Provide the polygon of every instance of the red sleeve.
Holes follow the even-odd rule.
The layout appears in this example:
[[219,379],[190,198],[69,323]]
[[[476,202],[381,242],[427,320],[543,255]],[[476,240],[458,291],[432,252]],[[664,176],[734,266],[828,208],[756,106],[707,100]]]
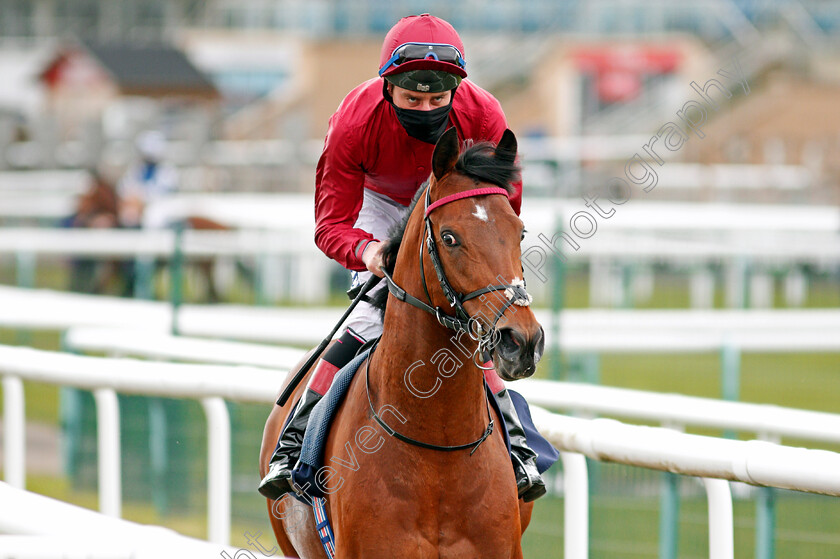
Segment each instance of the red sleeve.
[[512,207],[517,215],[518,217],[521,211],[522,195],[522,191],[523,185],[521,179],[511,184],[513,191],[509,198]]
[[361,259],[361,253],[373,236],[362,230],[353,227],[362,206],[364,186],[364,172],[362,166],[361,148],[358,143],[359,134],[352,134],[341,124],[337,118],[333,117],[326,137],[324,149],[319,160],[316,171],[315,200],[315,243],[322,252],[349,270],[366,270],[365,266]]
[[[491,97],[494,102],[488,104],[485,112],[484,137],[492,139],[493,142],[498,142],[501,138],[504,132],[508,127],[504,113],[498,101]],[[509,198],[512,207],[517,215],[520,215],[523,185],[521,179],[511,185],[513,190]],[[521,161],[520,157],[516,158]]]

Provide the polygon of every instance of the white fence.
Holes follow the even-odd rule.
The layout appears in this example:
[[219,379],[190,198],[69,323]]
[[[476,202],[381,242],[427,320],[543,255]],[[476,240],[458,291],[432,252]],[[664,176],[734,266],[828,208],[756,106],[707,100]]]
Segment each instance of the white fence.
[[22,378],[80,388],[93,391],[97,410],[99,459],[100,511],[113,517],[121,515],[121,505],[119,412],[116,392],[198,399],[201,403],[208,421],[208,527],[210,540],[221,543],[228,543],[230,527],[230,420],[223,399],[248,402],[271,402],[279,385],[279,371],[246,367],[229,367],[205,365],[180,365],[123,359],[114,360],[47,352],[17,347],[0,347],[0,364],[2,368],[5,412],[4,430],[8,448],[4,452],[6,478],[11,485],[23,488],[25,478],[24,453],[22,434],[24,412]]
[[[734,553],[732,499],[729,485],[724,480],[740,481],[757,485],[784,488],[840,496],[840,454],[826,451],[787,447],[763,441],[737,441],[685,434],[668,429],[627,425],[608,419],[587,420],[560,416],[534,408],[534,420],[541,432],[559,449],[579,454],[563,457],[566,493],[565,516],[576,524],[583,524],[588,516],[588,497],[579,487],[585,479],[586,466],[581,454],[591,458],[703,478],[708,501],[710,559],[733,559]],[[588,555],[588,545],[584,527],[572,525],[578,530],[570,532],[568,524],[564,542],[566,559],[585,559]],[[568,468],[572,460],[579,462],[573,469]]]
[[[840,309],[803,310],[623,310],[569,309],[557,314],[535,308],[536,317],[545,328],[547,348],[557,343],[566,352],[661,352],[718,351],[727,345],[744,351],[781,352],[840,352]],[[0,286],[0,328],[62,330],[78,326],[130,328],[162,333],[170,331],[173,319],[172,307],[166,303]],[[262,307],[231,305],[182,305],[178,312],[179,331],[185,335],[233,339],[245,341],[314,346],[329,332],[343,312],[342,308],[306,307]]]
[[[531,288],[538,299],[547,298],[547,284],[553,260],[562,257],[589,266],[592,303],[617,307],[628,298],[622,269],[640,269],[636,283],[642,293],[654,266],[667,262],[671,268],[691,273],[692,306],[710,307],[715,287],[711,267],[724,265],[728,305],[739,307],[746,285],[751,285],[751,306],[772,306],[773,272],[787,273],[785,294],[790,305],[801,305],[808,287],[801,268],[806,265],[822,269],[840,264],[840,214],[830,207],[636,202],[616,207],[606,218],[579,200],[542,200],[525,206],[522,216],[530,232],[523,245],[523,261]],[[311,195],[281,194],[180,194],[150,206],[145,214],[150,223],[170,223],[191,215],[200,215],[239,229],[235,232],[189,232],[183,243],[186,257],[214,257],[246,256],[270,263],[284,257],[293,261],[292,273],[299,269],[304,280],[296,280],[293,293],[312,291],[309,301],[324,300],[329,289],[326,259],[314,245],[314,222]],[[19,268],[30,267],[37,257],[82,256],[91,258],[153,256],[168,259],[176,248],[172,231],[8,229],[0,231],[0,253],[17,256]],[[46,209],[57,204],[67,216],[66,203],[34,198],[0,194],[0,214],[23,216],[27,204]],[[575,220],[584,215],[594,229],[575,236]],[[569,235],[566,241],[556,235],[559,226]]]
[[[830,236],[840,232],[840,218],[831,206],[664,202],[650,202],[635,200],[631,204],[617,205],[602,200],[603,212],[614,208],[616,212],[601,220],[605,232],[621,234],[676,233],[709,239],[731,238],[738,234],[754,234],[760,236],[821,235]],[[151,220],[158,223],[198,215],[235,227],[246,229],[269,229],[281,231],[314,230],[313,199],[312,194],[220,193],[178,193],[155,203],[147,209]],[[81,192],[75,185],[58,196],[46,191],[23,187],[14,189],[0,183],[0,217],[59,218],[70,214],[72,199]],[[534,238],[539,233],[551,234],[558,220],[565,224],[578,212],[587,212],[595,218],[596,212],[581,199],[567,198],[532,198],[525,199],[522,217]]]
[[[810,411],[786,409],[770,405],[743,404],[670,394],[662,394],[573,383],[561,383],[532,380],[526,383],[517,383],[516,387],[533,403],[589,415],[600,414],[644,420],[659,421],[676,428],[688,425],[758,433],[761,438],[777,442],[782,437],[833,442],[840,442],[840,416]],[[284,356],[296,357],[302,351],[270,347],[257,344],[226,343],[222,353],[213,341],[132,331],[74,328],[65,333],[65,347],[79,351],[98,351],[113,355],[126,355],[147,358],[220,363],[237,363],[261,366],[273,366],[283,363]],[[673,344],[685,344],[686,339],[695,342],[690,348],[705,350],[715,346],[699,345],[716,341],[696,332],[682,334],[683,339],[660,340],[659,351],[674,350]],[[776,336],[762,340],[757,332],[753,337],[751,349],[782,351],[796,341]],[[578,464],[575,455],[564,453],[563,460],[567,475],[585,476],[585,465]],[[678,489],[673,479],[668,478],[663,499],[678,499]],[[677,532],[676,519],[664,512],[668,534]],[[771,546],[774,538],[773,530],[762,531],[762,542]],[[762,515],[774,515],[771,505],[762,500]],[[632,339],[630,344],[620,347],[624,351],[639,351]],[[582,517],[578,514],[568,514],[569,522],[577,522]],[[585,502],[567,495],[569,505]],[[594,342],[599,349],[607,340]],[[650,351],[643,342],[640,351]]]
[[[674,428],[690,426],[755,433],[763,439],[775,441],[781,437],[840,444],[840,415],[814,411],[786,408],[770,404],[757,404],[719,400],[676,394],[668,394],[580,383],[531,379],[510,384],[532,404],[587,415],[595,414],[645,421],[656,421]],[[76,327],[69,329],[64,335],[64,345],[70,350],[82,352],[102,352],[111,356],[180,361],[220,365],[233,364],[289,370],[305,355],[304,350],[256,344],[175,336],[143,331]],[[760,351],[789,351],[771,344],[780,342],[772,336],[768,342],[760,346]],[[617,345],[605,346],[616,350]]]
[[[529,249],[538,249],[543,255],[552,255],[551,249],[562,251],[571,260],[619,259],[623,261],[652,262],[666,261],[676,265],[711,263],[737,258],[765,261],[774,265],[805,264],[823,265],[840,261],[840,245],[834,232],[819,236],[792,236],[779,243],[776,239],[745,239],[722,242],[703,239],[671,239],[617,228],[613,231],[596,236],[587,242],[581,241],[578,251],[569,250],[558,242],[550,244],[554,235],[551,221],[535,233],[533,242],[526,241],[523,249],[529,271],[542,270],[544,265],[529,257]],[[103,258],[132,258],[142,256],[170,258],[175,250],[175,233],[171,230],[154,229],[148,230],[112,229],[0,227],[0,254],[27,255],[31,258],[47,256]],[[241,229],[226,231],[186,230],[181,249],[186,257],[273,256],[316,257],[324,261],[329,261],[315,248],[311,224],[307,228],[271,229]]]
[[138,230],[116,229],[0,228],[0,257],[13,257],[19,285],[30,286],[36,277],[39,260],[66,261],[72,258],[82,258],[96,260],[123,260],[138,259],[148,270],[145,275],[138,273],[138,277],[153,274],[153,264],[156,260],[167,261],[174,258],[177,250],[185,261],[206,260],[227,263],[233,277],[233,263],[239,261],[252,269],[261,296],[269,292],[275,300],[283,294],[302,302],[322,302],[328,298],[331,262],[314,248],[311,233],[305,230],[286,231],[246,230],[224,231],[202,230],[185,230],[180,236],[170,229]]
[[303,358],[306,352],[300,349],[247,343],[169,335],[161,333],[134,329],[94,328],[76,327],[65,331],[62,344],[68,349],[81,352],[101,352],[111,356],[128,357],[137,357],[155,360],[188,362],[224,365],[239,365],[279,369],[288,371]]
[[[77,228],[69,229],[35,228],[0,228],[0,254],[28,254],[34,256],[113,258],[153,257],[170,258],[175,250],[176,234],[171,230],[93,229]],[[311,239],[302,235],[272,231],[248,230],[224,231],[188,230],[183,233],[182,250],[185,257],[197,258],[243,256],[317,256],[311,245]]]
[[[25,485],[23,379],[94,390],[99,426],[100,509],[113,516],[120,515],[119,417],[115,392],[200,399],[208,416],[208,522],[211,541],[223,544],[228,542],[230,525],[230,425],[224,400],[271,403],[276,394],[278,372],[260,369],[206,365],[179,365],[70,355],[16,347],[0,347],[0,372],[3,376],[4,410],[5,469],[8,483],[19,488]],[[612,420],[585,420],[554,415],[534,409],[537,426],[563,451],[566,494],[566,558],[579,559],[588,556],[588,504],[586,486],[586,467],[581,455],[712,479],[704,482],[710,499],[710,553],[715,559],[732,557],[732,505],[728,485],[722,479],[840,496],[840,455],[825,451],[792,448],[765,442],[724,440],[685,434],[665,429],[624,425]],[[747,427],[775,437],[788,434],[790,418],[801,414],[802,425],[796,436],[817,440],[836,440],[839,417],[796,410],[769,410],[756,425],[744,423],[756,410],[735,405],[719,410],[718,421],[729,426]],[[593,386],[588,406],[578,402],[572,407],[596,410],[601,396]],[[528,397],[531,380],[513,385]],[[698,407],[712,405],[714,401],[691,399]],[[693,424],[696,418],[687,413],[678,420]],[[568,402],[556,401],[552,406],[567,407]],[[536,385],[533,391],[544,393],[545,386]],[[673,406],[688,408],[683,399]],[[831,421],[824,432],[819,425]],[[548,395],[543,396],[544,404],[552,401]],[[661,421],[675,420],[667,415]]]
[[70,215],[74,210],[77,198],[87,189],[91,176],[85,171],[49,170],[51,171],[0,172],[0,221],[10,218],[17,220],[55,220]]

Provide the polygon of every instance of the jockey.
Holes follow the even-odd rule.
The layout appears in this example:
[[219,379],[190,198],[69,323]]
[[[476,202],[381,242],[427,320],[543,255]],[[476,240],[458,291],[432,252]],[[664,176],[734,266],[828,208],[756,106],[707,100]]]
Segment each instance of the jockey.
[[[323,150],[317,166],[315,200],[316,244],[325,254],[351,271],[353,287],[361,286],[374,274],[381,277],[381,252],[390,227],[401,221],[416,191],[430,177],[432,155],[436,141],[447,128],[454,125],[461,140],[498,142],[508,125],[499,103],[493,96],[466,79],[463,42],[448,22],[428,14],[402,18],[386,35],[381,53],[379,75],[352,89],[331,118]],[[291,490],[291,473],[299,457],[306,425],[311,411],[330,386],[337,371],[350,361],[364,343],[382,334],[381,312],[363,300],[348,317],[345,332],[323,353],[293,414],[287,421],[259,491],[262,495],[275,500]],[[512,460],[519,496],[530,502],[547,492],[536,465],[536,453],[528,447],[523,428],[509,395],[494,370],[488,369],[486,377],[495,394],[508,429]],[[516,213],[520,212],[522,183],[517,183],[509,200]]]
[[164,162],[167,147],[164,135],[160,131],[151,130],[141,133],[136,140],[136,145],[140,160],[128,169],[117,185],[117,192],[119,196],[119,223],[121,227],[132,228],[146,227],[158,229],[165,226],[165,221],[156,215],[150,218],[144,214],[147,206],[151,203],[172,194],[176,188],[178,177],[174,167]]

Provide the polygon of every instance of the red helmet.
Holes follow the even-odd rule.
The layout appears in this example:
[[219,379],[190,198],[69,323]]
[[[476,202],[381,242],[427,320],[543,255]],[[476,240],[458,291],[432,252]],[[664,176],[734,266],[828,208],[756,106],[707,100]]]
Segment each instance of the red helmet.
[[[463,44],[457,32],[448,22],[427,13],[416,16],[410,16],[403,18],[394,25],[385,37],[381,51],[379,75],[398,85],[402,82],[409,84],[420,83],[420,87],[409,87],[422,91],[429,91],[421,82],[431,83],[431,91],[442,91],[454,88],[466,76]],[[414,72],[420,70],[425,72]]]

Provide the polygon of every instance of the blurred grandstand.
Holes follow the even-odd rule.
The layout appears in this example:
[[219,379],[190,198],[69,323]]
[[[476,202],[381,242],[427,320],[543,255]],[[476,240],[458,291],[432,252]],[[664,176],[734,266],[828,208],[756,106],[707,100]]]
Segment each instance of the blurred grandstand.
[[[788,0],[703,0],[692,3],[624,1],[572,2],[495,0],[487,2],[329,1],[193,1],[0,0],[0,67],[7,78],[0,85],[0,169],[74,168],[100,164],[116,173],[130,159],[130,139],[146,127],[162,128],[173,143],[169,157],[186,171],[183,189],[250,191],[308,191],[312,183],[311,170],[330,115],[346,91],[372,74],[382,34],[402,15],[427,10],[450,20],[465,35],[471,78],[498,96],[519,137],[529,137],[523,153],[532,160],[526,185],[534,194],[579,195],[584,185],[601,182],[644,144],[644,139],[669,120],[691,94],[690,81],[702,83],[736,56],[751,87],[750,96],[736,95],[710,118],[708,134],[669,159],[672,188],[664,183],[651,197],[675,199],[836,202],[840,162],[840,117],[832,105],[840,92],[839,8],[836,2]],[[158,68],[137,66],[145,51],[147,60],[185,56],[220,96],[189,90],[165,76],[143,75]],[[724,189],[711,187],[698,169],[683,164],[728,165],[741,176]],[[763,165],[784,165],[790,178],[784,186],[762,185]],[[129,84],[125,81],[131,72],[145,82]],[[170,74],[184,75],[170,64]]]
[[[524,165],[526,242],[526,273],[536,306],[557,317],[568,308],[696,309],[840,309],[840,0],[424,0],[0,0],[0,284],[64,290],[73,284],[67,260],[137,259],[147,274],[135,274],[134,297],[175,300],[176,273],[161,272],[153,263],[213,259],[224,303],[345,305],[346,272],[323,256],[312,243],[314,171],[330,116],[350,88],[375,75],[383,35],[402,15],[429,12],[449,20],[463,36],[470,78],[499,98],[519,142]],[[538,375],[652,390],[757,401],[836,413],[838,353],[760,353],[743,358],[743,393],[725,391],[719,368],[740,369],[740,355],[662,350],[630,357],[616,350],[546,357]],[[152,501],[156,512],[188,518],[182,531],[202,535],[194,521],[203,505],[204,427],[198,403],[123,396],[127,501]],[[163,217],[191,212],[216,220],[224,230],[176,238],[172,232],[57,230],[89,185],[91,168],[115,183],[135,157],[135,138],[153,128],[167,138],[166,160],[178,168],[178,195],[147,211]],[[649,471],[593,462],[592,557],[667,557],[655,543],[662,479]],[[781,516],[791,527],[779,533],[779,557],[837,557],[840,544],[837,503],[779,493]],[[256,527],[269,532],[253,468],[266,408],[250,404],[232,407],[236,437],[233,451],[235,538]],[[96,475],[93,397],[61,394],[64,475],[71,490],[90,491]],[[689,481],[671,489],[687,497],[681,520],[683,557],[699,557],[705,535],[705,505],[697,485]],[[551,497],[530,529],[530,557],[557,556],[561,502]],[[48,422],[53,439],[59,419],[57,388],[43,396],[29,387],[36,419]],[[754,512],[746,501],[736,503],[739,557],[750,557]],[[58,335],[5,330],[0,326],[0,340],[58,349]],[[634,201],[593,208],[592,199],[621,200],[614,178],[631,182]],[[552,261],[552,242],[565,230],[581,246]],[[574,227],[581,211],[594,221],[591,232]],[[186,273],[185,303],[201,299]],[[544,326],[558,336],[560,320]],[[95,315],[88,301],[78,315]],[[635,182],[627,175],[644,171],[646,177]],[[243,306],[221,310],[241,315]],[[655,188],[642,187],[655,174]],[[63,493],[48,483],[46,493]]]

